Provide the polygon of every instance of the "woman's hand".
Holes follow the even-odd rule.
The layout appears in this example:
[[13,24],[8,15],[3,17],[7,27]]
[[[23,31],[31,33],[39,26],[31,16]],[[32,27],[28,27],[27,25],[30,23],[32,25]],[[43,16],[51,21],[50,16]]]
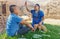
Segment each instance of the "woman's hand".
[[25,3],[25,4],[26,9],[29,13],[30,11],[27,6],[27,0]]
[[41,25],[42,25],[42,21],[38,24]]
[[27,0],[25,3],[25,6],[27,6]]

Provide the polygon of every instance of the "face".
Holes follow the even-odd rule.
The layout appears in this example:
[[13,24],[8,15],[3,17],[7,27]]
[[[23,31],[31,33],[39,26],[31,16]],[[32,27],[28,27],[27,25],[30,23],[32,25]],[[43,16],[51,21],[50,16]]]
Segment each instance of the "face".
[[40,6],[35,5],[34,8],[37,12],[40,8],[38,7]]
[[16,5],[16,7],[14,7],[14,13],[18,15],[19,11],[19,9]]

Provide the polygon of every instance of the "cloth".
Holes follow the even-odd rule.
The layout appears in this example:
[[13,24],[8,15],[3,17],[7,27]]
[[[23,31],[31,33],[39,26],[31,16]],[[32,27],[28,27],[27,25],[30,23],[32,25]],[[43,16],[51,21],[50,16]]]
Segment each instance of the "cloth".
[[[37,12],[35,10],[31,10],[32,17],[33,19],[32,18],[33,22],[32,20],[32,26],[34,26],[34,24],[39,24],[42,20],[43,15],[44,17],[44,12],[40,10]],[[42,22],[42,24],[43,24],[43,23]]]
[[19,29],[17,33],[18,34],[22,35],[28,33],[30,30],[31,29],[23,25],[20,25]]
[[12,36],[16,35],[15,34],[19,29],[19,24],[22,20],[22,18],[18,17],[16,14],[12,13],[11,13],[8,18],[7,20],[6,27],[6,31],[7,35]]

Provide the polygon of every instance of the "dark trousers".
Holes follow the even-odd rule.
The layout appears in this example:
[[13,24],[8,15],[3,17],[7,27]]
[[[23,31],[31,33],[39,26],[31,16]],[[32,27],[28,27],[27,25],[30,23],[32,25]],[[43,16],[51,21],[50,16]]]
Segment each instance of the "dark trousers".
[[31,29],[25,26],[21,25],[20,25],[19,29],[17,33],[22,35],[28,33],[30,30]]

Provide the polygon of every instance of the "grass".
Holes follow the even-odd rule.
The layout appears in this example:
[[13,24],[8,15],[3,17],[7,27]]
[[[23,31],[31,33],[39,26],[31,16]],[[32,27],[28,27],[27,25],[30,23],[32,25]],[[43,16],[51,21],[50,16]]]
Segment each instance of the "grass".
[[[46,33],[42,33],[42,32],[37,30],[36,32],[29,32],[26,34],[22,36],[23,35],[17,35],[13,37],[10,37],[6,35],[6,33],[0,35],[0,39],[20,39],[24,38],[29,39],[60,39],[60,26],[55,25],[45,24],[46,28],[47,26],[48,32]],[[35,35],[33,34],[37,34],[41,36],[41,37],[36,38],[32,37]]]

